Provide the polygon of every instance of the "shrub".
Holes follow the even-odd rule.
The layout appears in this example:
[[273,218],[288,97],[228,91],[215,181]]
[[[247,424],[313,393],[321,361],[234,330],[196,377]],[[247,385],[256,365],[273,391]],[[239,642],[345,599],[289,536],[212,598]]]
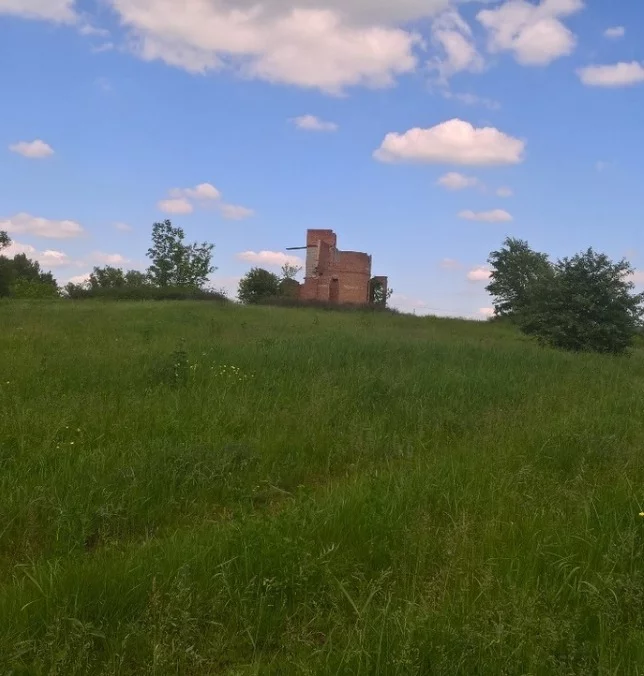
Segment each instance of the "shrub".
[[632,294],[633,285],[629,278],[633,271],[629,263],[623,260],[614,264],[606,255],[589,250],[585,252],[559,261],[553,267],[552,274],[543,276],[532,284],[523,307],[517,315],[518,324],[524,333],[535,337],[539,342],[555,347],[573,351],[588,351],[619,354],[631,347],[642,324],[644,294]]

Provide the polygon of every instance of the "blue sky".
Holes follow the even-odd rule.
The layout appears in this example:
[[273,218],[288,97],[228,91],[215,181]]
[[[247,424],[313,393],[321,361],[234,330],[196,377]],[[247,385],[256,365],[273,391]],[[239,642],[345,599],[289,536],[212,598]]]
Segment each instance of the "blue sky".
[[278,272],[288,247],[304,244],[306,228],[333,228],[341,248],[371,252],[375,274],[387,274],[395,293],[392,304],[409,311],[481,318],[492,303],[484,290],[488,254],[512,234],[557,258],[592,246],[616,258],[625,256],[644,270],[644,203],[642,199],[644,131],[644,3],[634,0],[512,0],[487,2],[446,0],[167,0],[0,0],[0,85],[4,93],[0,129],[0,229],[9,230],[16,251],[27,251],[62,282],[85,275],[97,264],[144,268],[152,224],[167,217],[184,228],[188,239],[215,243],[213,283],[235,292],[238,278],[256,263]]

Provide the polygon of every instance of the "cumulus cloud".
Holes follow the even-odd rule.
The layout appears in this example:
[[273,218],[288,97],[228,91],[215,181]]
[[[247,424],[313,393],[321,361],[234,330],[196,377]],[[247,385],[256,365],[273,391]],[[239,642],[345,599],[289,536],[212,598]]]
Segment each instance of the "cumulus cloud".
[[440,80],[444,83],[453,75],[462,71],[479,72],[483,70],[484,62],[474,43],[471,28],[461,17],[456,10],[450,9],[435,19],[432,24],[431,34],[433,43],[443,54],[434,58],[430,65],[438,71]]
[[71,283],[77,285],[85,285],[89,280],[91,272],[78,275],[67,278],[66,283]]
[[487,318],[493,317],[495,313],[494,308],[490,307],[483,307],[478,310],[478,315],[482,317]]
[[5,14],[28,19],[47,20],[62,23],[73,23],[78,19],[74,9],[75,0],[0,0],[0,15]]
[[462,211],[457,215],[461,218],[466,220],[488,222],[508,222],[513,220],[512,216],[507,211],[500,209],[497,209],[488,211],[476,212],[469,210]]
[[406,162],[439,163],[476,166],[514,164],[522,162],[525,146],[525,141],[509,136],[493,127],[476,128],[468,122],[455,118],[427,129],[415,128],[401,134],[394,132],[387,134],[380,148],[375,151],[374,158],[384,162]]
[[113,266],[118,266],[123,265],[129,262],[123,255],[116,253],[112,254],[96,251],[90,254],[90,259],[97,264]]
[[467,279],[472,282],[481,282],[488,281],[490,278],[491,272],[488,268],[481,266],[471,269],[467,274]]
[[169,199],[162,200],[157,204],[160,210],[170,214],[188,214],[193,212],[195,203],[203,205],[209,202],[216,202],[220,213],[226,220],[241,220],[254,216],[254,210],[244,207],[220,202],[222,194],[216,187],[209,183],[202,183],[193,188],[174,188],[169,191]]
[[39,139],[29,142],[22,141],[9,146],[10,151],[31,159],[39,159],[48,157],[54,154],[54,151],[50,145]]
[[158,204],[158,208],[162,211],[169,214],[187,214],[192,213],[194,209],[192,204],[186,198],[179,198],[175,199],[171,199],[161,200]]
[[32,246],[15,241],[13,241],[10,246],[2,249],[2,255],[11,258],[20,254],[25,254],[29,259],[36,260],[45,269],[49,269],[62,266],[69,265],[71,261],[68,255],[61,251],[48,249],[41,251]]
[[437,184],[449,190],[460,190],[478,185],[480,181],[475,177],[467,176],[457,172],[449,172],[438,179]]
[[478,20],[488,33],[488,50],[492,53],[510,50],[519,64],[530,66],[541,66],[546,65],[557,59],[572,54],[578,41],[575,36],[561,20],[582,10],[584,6],[583,0],[542,0],[537,4],[523,0],[508,0],[497,8],[481,10],[477,15]]
[[625,28],[622,26],[618,26],[614,27],[610,27],[604,31],[604,36],[610,39],[617,39],[623,37],[625,34]]
[[300,129],[309,131],[330,132],[337,131],[338,127],[336,123],[324,121],[313,115],[308,114],[293,119],[295,126]]
[[246,219],[252,217],[255,212],[251,209],[242,206],[229,204],[222,204],[220,210],[222,216],[228,220],[235,220],[237,221]]
[[513,195],[513,191],[511,188],[507,187],[499,187],[496,192],[497,196],[505,198],[510,197]]
[[288,264],[294,266],[301,267],[305,264],[301,259],[296,256],[288,255],[281,252],[269,251],[262,251],[258,252],[250,251],[247,251],[237,254],[237,258],[250,263],[268,267],[280,268],[284,265]]
[[629,86],[644,82],[644,65],[636,61],[630,62],[622,62],[612,65],[594,65],[578,69],[577,72],[582,83],[588,86],[615,88]]
[[39,237],[55,239],[64,239],[77,237],[83,234],[84,230],[80,224],[71,220],[53,220],[45,218],[32,216],[33,215],[23,212],[4,220],[0,220],[0,231],[4,230],[9,233],[22,234],[28,234]]
[[168,0],[109,0],[129,34],[129,43],[139,56],[146,60],[159,60],[195,73],[231,69],[248,78],[258,78],[266,81],[319,89],[331,94],[340,94],[349,86],[387,87],[393,84],[397,76],[414,70],[417,63],[413,50],[420,40],[419,36],[388,23],[431,14],[432,6],[441,10],[448,4],[447,0],[420,1],[406,0],[401,8],[387,7],[388,3],[378,0],[371,9],[367,2],[347,3],[337,0],[314,2],[307,0],[187,0],[179,4]]
[[175,188],[170,191],[170,196],[174,198],[187,198],[197,200],[217,200],[221,198],[221,193],[216,187],[209,183],[202,183],[193,188]]
[[113,224],[114,228],[122,232],[128,232],[132,230],[132,228],[129,224],[122,222],[117,222]]

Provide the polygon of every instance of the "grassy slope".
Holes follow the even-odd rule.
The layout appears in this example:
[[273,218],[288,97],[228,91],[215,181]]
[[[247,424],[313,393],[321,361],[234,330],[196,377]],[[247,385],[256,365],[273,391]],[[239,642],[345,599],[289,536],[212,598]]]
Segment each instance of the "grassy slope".
[[635,674],[644,672],[644,605],[643,528],[644,358],[640,351],[628,359],[568,355],[538,348],[499,326],[420,318],[188,304],[63,303],[0,304],[0,673],[56,674]]

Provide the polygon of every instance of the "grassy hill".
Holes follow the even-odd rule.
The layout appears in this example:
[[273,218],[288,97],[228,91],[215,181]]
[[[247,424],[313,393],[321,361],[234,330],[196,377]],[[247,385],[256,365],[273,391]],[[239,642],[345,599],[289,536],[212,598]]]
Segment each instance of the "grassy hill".
[[627,359],[572,355],[538,348],[506,327],[491,324],[390,315],[226,306],[203,303],[86,303],[0,303],[0,673],[14,674],[640,674],[644,672],[644,410],[644,355],[640,350]]

